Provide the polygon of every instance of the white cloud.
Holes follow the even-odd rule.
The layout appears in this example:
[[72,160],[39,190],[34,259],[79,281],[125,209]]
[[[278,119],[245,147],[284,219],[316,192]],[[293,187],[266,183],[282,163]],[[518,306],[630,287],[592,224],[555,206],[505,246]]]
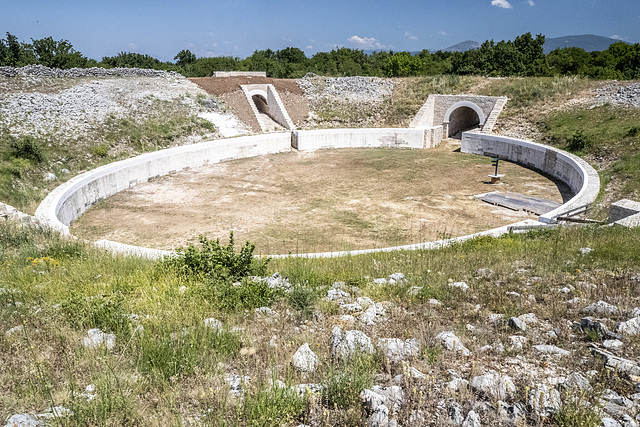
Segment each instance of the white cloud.
[[500,7],[501,8],[509,9],[513,7],[512,6],[508,1],[509,0],[492,0],[491,3],[491,5]]
[[533,0],[528,0],[528,4],[533,7],[535,4]]
[[613,39],[620,40],[625,40],[627,39],[619,35],[615,34],[613,35],[608,36]]
[[135,43],[131,42],[128,45],[129,49],[130,49],[134,51],[138,49],[138,47]]
[[438,30],[438,34],[442,36],[447,36],[448,34],[444,31],[440,30],[439,32]]
[[412,40],[417,41],[418,39],[418,37],[414,35],[413,35],[408,31],[406,31],[404,35],[409,39]]
[[365,49],[374,49],[372,48],[382,49],[386,47],[381,44],[374,38],[370,38],[366,37],[362,38],[356,35],[354,35],[348,39],[348,41],[360,48]]
[[308,45],[304,48],[308,50],[314,49],[313,48],[313,46],[312,45]]

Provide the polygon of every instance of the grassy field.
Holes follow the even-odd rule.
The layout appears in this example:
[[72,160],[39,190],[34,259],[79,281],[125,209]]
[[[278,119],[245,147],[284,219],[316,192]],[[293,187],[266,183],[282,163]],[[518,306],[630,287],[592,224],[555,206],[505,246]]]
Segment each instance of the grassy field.
[[[27,411],[41,412],[51,406],[64,406],[74,413],[58,420],[61,425],[298,425],[361,425],[367,416],[358,397],[361,390],[375,384],[388,384],[404,367],[388,361],[378,353],[343,364],[331,358],[328,337],[341,312],[336,303],[323,298],[334,283],[356,295],[390,303],[385,321],[374,327],[360,327],[372,337],[418,338],[421,353],[407,362],[428,375],[428,379],[405,384],[407,403],[396,417],[404,425],[414,410],[432,414],[439,399],[449,396],[441,387],[451,367],[468,377],[499,361],[523,356],[529,372],[512,372],[519,388],[532,387],[531,373],[547,369],[558,373],[597,370],[591,382],[597,392],[581,398],[581,404],[597,403],[598,392],[610,387],[621,393],[629,391],[628,379],[603,369],[600,361],[588,355],[590,343],[601,338],[577,335],[567,325],[580,318],[580,307],[597,300],[614,301],[623,314],[638,304],[640,264],[640,231],[611,228],[567,228],[498,238],[481,238],[440,250],[391,253],[335,259],[292,259],[236,263],[237,269],[218,269],[204,263],[205,250],[193,252],[187,262],[155,262],[110,256],[77,242],[65,241],[47,232],[1,223],[0,230],[2,265],[0,272],[0,330],[13,332],[0,334],[0,416]],[[533,357],[530,349],[466,359],[441,350],[433,337],[440,331],[453,329],[475,355],[483,345],[509,341],[510,327],[487,320],[490,313],[514,316],[532,312],[560,333],[553,343],[572,352],[571,358],[552,359]],[[306,341],[317,354],[321,365],[314,374],[301,374],[290,365],[291,355]],[[116,344],[114,350],[84,348],[81,341],[91,327],[115,334]],[[270,274],[277,271],[293,285],[288,293],[246,278],[251,274]],[[319,393],[299,396],[286,387],[270,391],[272,379],[288,385],[316,383],[322,387]],[[232,375],[247,375],[246,394],[243,400],[234,399],[224,379]],[[371,280],[398,272],[405,273],[407,283],[376,285]],[[625,336],[625,356],[632,359],[640,356],[640,340]],[[556,417],[571,416],[573,421],[591,416],[587,406],[579,406],[578,415],[559,412]],[[253,312],[255,308],[268,306],[281,315],[268,319]],[[466,281],[472,289],[465,293],[449,286],[450,281]],[[205,326],[204,319],[213,317],[223,322],[221,331]],[[96,387],[92,400],[82,395],[90,384]],[[532,332],[526,334],[533,343],[545,339]],[[562,295],[556,289],[572,285],[574,290]],[[431,305],[431,298],[437,298],[443,306]],[[584,256],[580,250],[585,246],[593,250]],[[464,391],[464,399],[478,400]],[[577,306],[566,302],[579,297]]]

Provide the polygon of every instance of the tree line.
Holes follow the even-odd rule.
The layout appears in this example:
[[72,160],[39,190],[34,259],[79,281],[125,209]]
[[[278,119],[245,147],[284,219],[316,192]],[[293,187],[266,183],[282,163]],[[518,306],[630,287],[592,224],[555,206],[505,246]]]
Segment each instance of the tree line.
[[543,53],[544,35],[523,34],[513,40],[495,42],[487,39],[479,48],[462,52],[431,52],[425,49],[417,53],[385,51],[368,53],[361,50],[343,47],[334,49],[329,52],[319,52],[310,57],[297,47],[290,47],[280,50],[257,50],[245,59],[229,56],[199,58],[189,50],[181,50],[174,58],[175,62],[161,61],[151,56],[137,53],[121,52],[114,56],[104,57],[99,61],[88,58],[74,49],[68,40],[55,41],[51,36],[43,39],[31,39],[31,43],[19,41],[17,37],[7,32],[5,38],[0,40],[0,66],[10,66],[19,67],[32,64],[37,64],[55,68],[122,67],[146,68],[179,72],[188,77],[199,77],[210,76],[215,71],[265,71],[270,78],[299,78],[310,72],[327,76],[354,76],[403,77],[448,74],[504,77],[513,76],[547,76],[572,75],[603,79],[640,79],[640,44],[613,43],[604,51],[587,52],[582,48],[570,47],[557,49],[547,54]]

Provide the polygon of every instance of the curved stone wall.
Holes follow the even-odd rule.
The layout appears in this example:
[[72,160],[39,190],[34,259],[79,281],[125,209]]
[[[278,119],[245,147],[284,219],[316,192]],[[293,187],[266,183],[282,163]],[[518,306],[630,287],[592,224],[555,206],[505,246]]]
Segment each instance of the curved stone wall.
[[[64,234],[69,234],[69,225],[93,205],[99,201],[142,182],[177,171],[230,160],[289,151],[292,146],[301,150],[312,150],[328,148],[363,147],[427,148],[426,139],[430,131],[415,129],[332,129],[267,134],[211,141],[162,150],[103,166],[75,177],[53,190],[38,207],[35,215],[39,222]],[[582,159],[560,150],[531,142],[485,134],[467,132],[463,134],[462,152],[494,156],[498,155],[515,162],[541,171],[566,182],[576,194],[571,200],[555,210],[540,217],[540,222],[530,220],[477,234],[495,236],[514,230],[555,222],[556,218],[575,208],[594,202],[599,190],[598,174]],[[299,254],[295,256],[330,257],[382,251],[424,249],[443,246],[477,236],[473,235],[442,241],[395,247],[347,252],[333,252],[317,254]],[[103,240],[95,243],[115,252],[157,258],[172,252],[138,247]]]
[[598,195],[600,187],[599,175],[589,164],[579,157],[553,147],[528,141],[489,134],[473,132],[464,132],[462,138],[462,152],[500,158],[534,169],[538,170],[567,184],[575,195],[570,200],[554,210],[539,217],[540,221],[544,223],[555,223],[557,218],[579,210],[593,203]]

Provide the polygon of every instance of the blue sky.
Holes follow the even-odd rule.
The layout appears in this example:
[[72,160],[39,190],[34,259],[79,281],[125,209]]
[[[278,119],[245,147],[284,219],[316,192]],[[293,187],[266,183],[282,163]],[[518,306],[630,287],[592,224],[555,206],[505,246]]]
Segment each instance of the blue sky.
[[257,50],[270,48],[276,50],[291,46],[299,47],[309,56],[319,51],[329,51],[337,46],[365,49],[391,49],[395,51],[414,51],[445,48],[465,40],[506,40],[527,32],[554,37],[581,34],[593,34],[617,38],[634,43],[640,42],[640,0],[448,0],[444,1],[412,0],[397,1],[391,0],[209,0],[205,1],[133,0],[74,1],[68,0],[0,0],[0,33],[3,39],[7,31],[26,41],[51,36],[56,40],[67,39],[86,56],[97,59],[124,51],[148,54],[163,60],[171,60],[179,50],[189,49],[198,56],[216,56],[231,55],[243,58]]

